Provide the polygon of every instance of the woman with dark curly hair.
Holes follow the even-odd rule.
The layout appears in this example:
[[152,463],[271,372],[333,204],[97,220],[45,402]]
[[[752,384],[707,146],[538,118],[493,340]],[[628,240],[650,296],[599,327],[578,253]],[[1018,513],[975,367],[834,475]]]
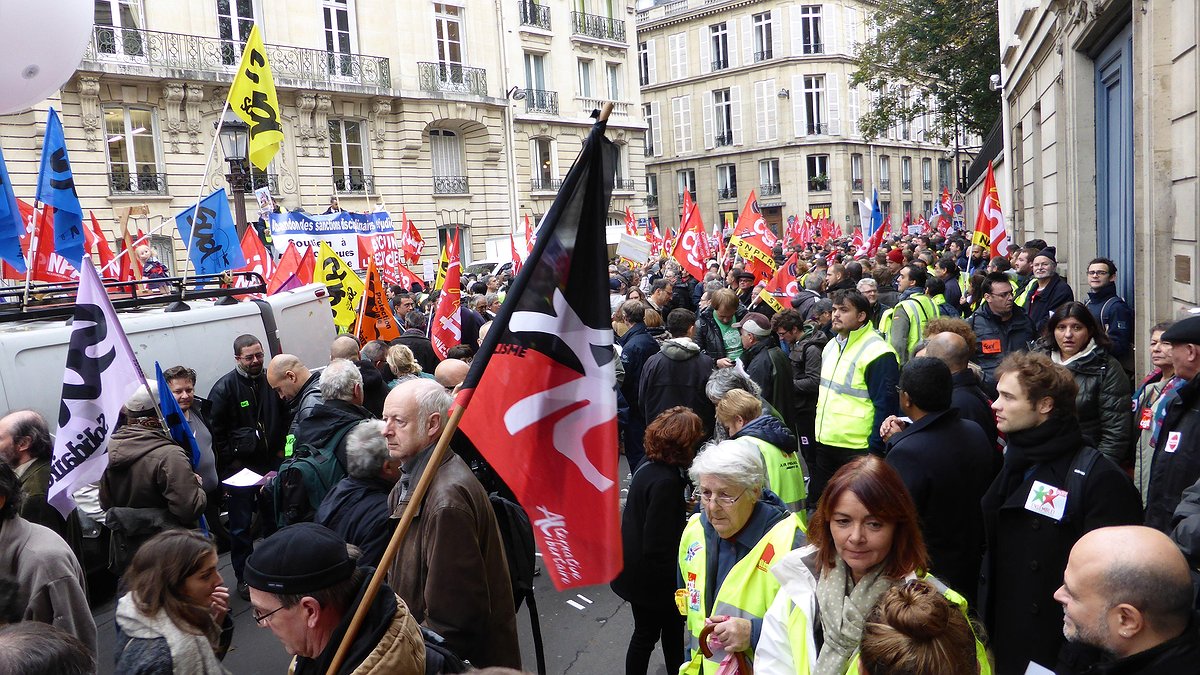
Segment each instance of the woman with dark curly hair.
[[705,435],[703,424],[698,416],[686,407],[676,406],[664,411],[650,423],[645,432],[645,459],[634,473],[622,519],[624,570],[610,585],[617,594],[631,603],[634,620],[634,631],[627,650],[626,675],[645,675],[655,644],[661,641],[668,673],[677,672],[684,658],[683,628],[684,621],[677,608],[674,597],[676,587],[676,552],[686,521],[688,482],[686,471],[692,462],[696,448]]

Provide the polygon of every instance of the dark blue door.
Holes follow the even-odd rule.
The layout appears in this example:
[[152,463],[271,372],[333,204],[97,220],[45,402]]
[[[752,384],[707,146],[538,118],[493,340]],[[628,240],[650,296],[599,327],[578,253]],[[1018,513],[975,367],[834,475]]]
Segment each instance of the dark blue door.
[[1133,89],[1131,28],[1127,26],[1095,58],[1096,86],[1096,169],[1098,254],[1112,259],[1118,268],[1117,292],[1132,305],[1134,244],[1133,145]]

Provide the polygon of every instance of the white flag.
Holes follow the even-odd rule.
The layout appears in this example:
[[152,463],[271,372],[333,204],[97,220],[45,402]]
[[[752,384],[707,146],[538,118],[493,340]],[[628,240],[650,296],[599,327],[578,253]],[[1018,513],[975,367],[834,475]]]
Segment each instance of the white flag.
[[145,378],[100,279],[90,260],[85,257],[80,272],[80,280],[64,377],[64,383],[48,491],[48,502],[65,516],[76,506],[71,496],[77,488],[100,479],[107,465],[107,444],[121,408],[138,387],[146,386]]
[[872,220],[873,206],[871,202],[867,200],[859,200],[859,208],[860,225],[864,236],[864,241],[873,232],[872,225]]

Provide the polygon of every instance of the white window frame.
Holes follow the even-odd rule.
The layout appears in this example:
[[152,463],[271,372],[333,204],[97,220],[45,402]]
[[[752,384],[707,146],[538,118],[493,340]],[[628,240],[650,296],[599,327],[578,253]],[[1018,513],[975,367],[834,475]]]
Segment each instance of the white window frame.
[[[453,3],[434,3],[434,32],[435,50],[438,63],[451,69],[456,67],[460,68],[468,61],[466,53],[467,40],[466,31],[466,22],[463,15],[465,9],[461,6]],[[451,27],[456,27],[458,36],[457,40],[451,37]],[[458,53],[455,60],[453,52],[456,48]]]
[[[358,43],[356,25],[356,17],[354,0],[321,0],[323,23],[323,35],[325,39],[325,50],[327,54],[327,70],[333,77],[349,79],[353,77],[353,60],[349,57],[358,52]],[[343,32],[338,28],[336,19],[339,13],[344,13],[346,18],[346,45],[342,45],[340,37]],[[335,19],[331,25],[331,18]]]
[[822,5],[802,5],[792,11],[799,11],[801,30],[801,50],[804,55],[824,54],[826,50],[822,36]]
[[730,88],[723,88],[712,91],[711,95],[713,110],[713,127],[714,139],[723,136],[728,141],[719,145],[733,146],[733,107],[732,92]]
[[692,136],[691,131],[692,125],[690,105],[690,96],[685,95],[671,99],[672,113],[673,135],[675,154],[683,154],[692,152]]
[[803,75],[803,82],[804,90],[802,94],[804,98],[804,108],[807,122],[806,135],[822,135],[828,133],[828,116],[826,107],[825,80],[825,75]]
[[[333,176],[336,182],[340,170],[343,180],[350,181],[356,169],[363,176],[371,175],[370,158],[370,148],[367,136],[367,120],[348,118],[330,118],[326,121],[330,127],[330,159]],[[339,151],[343,161],[341,167],[335,161],[335,143],[332,129],[335,125],[339,127],[339,135],[341,139]],[[362,166],[354,166],[349,163],[350,147],[357,145],[362,162]],[[351,124],[358,128],[358,143],[352,143],[348,141],[346,132]]]
[[759,160],[759,176],[760,186],[771,186],[780,184],[780,160],[777,158]]
[[555,138],[543,136],[536,136],[530,139],[530,162],[532,178],[539,183],[540,189],[545,190],[553,189],[551,185],[558,175],[558,168]]
[[[218,38],[222,40],[221,53],[222,64],[235,68],[238,64],[246,41],[254,24],[260,22],[259,13],[259,4],[253,0],[247,0],[250,5],[250,16],[243,16],[238,13],[238,0],[226,0],[229,7],[229,13],[222,13],[220,9],[220,0],[217,0],[216,16],[218,29]],[[230,31],[231,38],[225,39],[222,35],[222,28],[227,26]]]
[[709,38],[710,66],[713,71],[726,69],[730,67],[729,33],[728,26],[726,22],[709,25]]
[[620,64],[615,62],[605,62],[605,74],[608,96],[611,101],[621,101],[622,99]]
[[901,175],[902,189],[905,183],[907,183],[908,187],[905,191],[912,191],[912,162],[910,156],[901,156]]
[[719,197],[725,199],[736,199],[737,193],[736,164],[730,163],[716,165],[716,169],[717,185],[718,191],[727,191],[732,193],[729,197]]
[[[119,162],[114,162],[111,151],[111,143],[105,142],[106,162],[109,176],[120,173],[130,176],[139,176],[145,174],[138,167],[152,163],[154,174],[167,173],[162,171],[163,163],[156,110],[150,106],[107,105],[102,107],[101,118],[106,136],[106,140],[112,140],[117,134],[109,135],[106,120],[106,113],[118,110],[122,112],[122,134],[127,156]],[[133,138],[140,129],[151,136],[153,143],[153,157],[148,159],[136,157],[136,148]],[[134,110],[149,113],[150,128],[134,128],[130,113]],[[137,181],[133,180],[130,184],[134,185],[132,192],[138,192]]]
[[458,177],[466,177],[465,164],[463,157],[463,145],[460,132],[451,129],[433,128],[430,131],[430,153],[432,174],[435,178]]
[[752,14],[753,53],[755,62],[759,62],[775,58],[774,49],[774,28],[771,11]]
[[815,180],[821,175],[826,176],[826,190],[821,191],[827,191],[831,186],[832,181],[829,172],[829,167],[830,155],[822,153],[807,154],[806,161],[806,180],[811,186],[811,181]]
[[526,51],[523,56],[525,73],[526,88],[535,91],[546,91],[545,65],[545,54],[538,52],[532,52]]
[[593,98],[592,81],[594,77],[592,72],[593,60],[581,58],[577,60],[577,78],[578,96],[581,98]]
[[922,173],[922,190],[933,190],[933,176],[932,159],[927,157],[921,159]]
[[[145,9],[143,0],[96,0],[95,6],[108,6],[112,25],[95,22],[97,28],[112,30],[112,51],[104,51],[99,54],[103,59],[140,62],[146,59],[146,45],[140,31],[146,29]],[[136,37],[125,36],[126,29]],[[98,47],[107,47],[107,44],[99,44]],[[123,10],[128,11],[128,16],[124,15]],[[94,21],[97,14],[93,13]]]
[[685,191],[689,192],[695,200],[696,198],[696,170],[690,169],[681,169],[676,171],[677,181],[677,186],[676,193],[677,199],[681,199]]

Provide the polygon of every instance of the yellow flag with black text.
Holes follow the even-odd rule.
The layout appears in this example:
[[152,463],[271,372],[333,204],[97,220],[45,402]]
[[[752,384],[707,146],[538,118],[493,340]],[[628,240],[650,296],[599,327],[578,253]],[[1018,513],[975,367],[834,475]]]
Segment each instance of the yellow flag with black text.
[[257,25],[254,25],[247,40],[239,66],[228,96],[229,106],[239,118],[249,125],[249,157],[252,163],[264,172],[279,148],[284,136],[277,94],[262,38]]
[[335,325],[344,328],[353,328],[365,290],[365,284],[350,267],[323,239],[319,247],[318,258],[313,280],[317,283],[323,283],[328,289],[331,308]]
[[437,269],[436,277],[433,290],[440,290],[444,283],[449,267],[449,248],[450,242],[448,233],[446,244],[442,247]]

